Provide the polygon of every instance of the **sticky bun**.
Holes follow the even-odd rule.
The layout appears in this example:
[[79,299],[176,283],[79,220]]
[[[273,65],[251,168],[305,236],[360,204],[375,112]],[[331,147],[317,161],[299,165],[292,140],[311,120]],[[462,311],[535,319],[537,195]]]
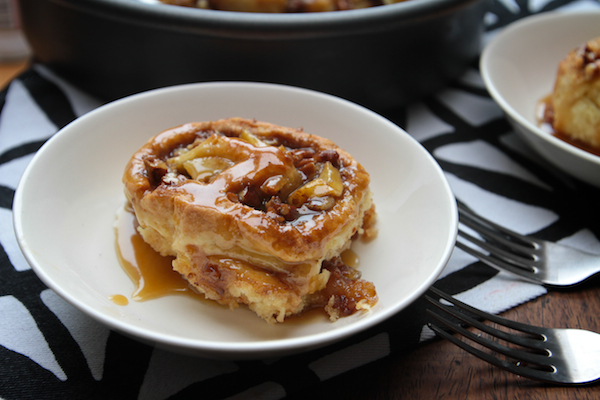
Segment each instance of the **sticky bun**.
[[571,51],[559,64],[554,90],[547,101],[546,109],[542,118],[545,122],[549,123],[555,132],[566,139],[596,150],[600,150],[600,36]]
[[187,124],[164,131],[151,139],[132,156],[123,175],[126,196],[135,213],[142,238],[162,255],[174,256],[173,266],[195,290],[231,309],[244,304],[269,323],[280,322],[309,308],[324,307],[332,320],[363,310],[368,310],[378,301],[374,285],[360,278],[360,272],[342,262],[341,255],[358,236],[375,236],[375,211],[369,186],[370,178],[364,168],[346,152],[328,140],[299,130],[251,120],[233,118],[222,120]]

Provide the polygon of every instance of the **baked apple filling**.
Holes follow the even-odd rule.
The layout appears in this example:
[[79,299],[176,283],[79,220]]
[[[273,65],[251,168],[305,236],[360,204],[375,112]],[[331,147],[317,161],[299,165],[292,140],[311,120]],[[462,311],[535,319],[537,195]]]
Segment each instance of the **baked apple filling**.
[[283,322],[285,318],[313,307],[323,307],[332,320],[371,308],[378,301],[374,285],[360,278],[360,273],[342,262],[341,255],[357,237],[374,237],[375,212],[369,187],[369,176],[362,166],[347,153],[330,141],[298,130],[251,120],[233,118],[219,121],[186,124],[163,132],[151,139],[130,159],[124,175],[125,193],[139,224],[138,231],[146,242],[162,255],[174,257],[173,268],[183,276],[194,289],[208,298],[233,308],[244,304],[268,322]]

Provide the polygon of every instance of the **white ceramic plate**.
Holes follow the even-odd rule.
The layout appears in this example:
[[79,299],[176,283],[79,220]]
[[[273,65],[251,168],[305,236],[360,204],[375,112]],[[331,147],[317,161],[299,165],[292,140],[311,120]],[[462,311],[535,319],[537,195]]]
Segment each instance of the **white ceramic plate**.
[[559,61],[573,49],[593,38],[600,36],[600,10],[580,12],[557,12],[545,13],[523,19],[507,27],[487,45],[482,54],[480,67],[483,78],[490,94],[504,111],[517,132],[541,155],[552,164],[571,175],[585,182],[600,187],[600,157],[580,149],[557,138],[537,126],[535,115],[536,106],[540,99],[552,92]]
[[[108,104],[78,119],[60,131],[40,149],[25,172],[14,199],[14,220],[17,237],[23,252],[34,270],[46,284],[73,305],[113,329],[147,343],[171,350],[208,357],[241,359],[279,356],[323,346],[375,325],[406,307],[431,285],[442,270],[452,252],[457,226],[457,213],[454,198],[441,170],[426,150],[394,124],[372,112],[341,99],[311,91],[278,85],[246,83],[207,83],[180,86],[147,92]],[[305,323],[269,325],[243,307],[234,311],[181,296],[171,296],[143,302],[130,301],[126,306],[115,305],[108,297],[119,293],[131,298],[134,286],[117,261],[113,227],[116,212],[124,202],[121,175],[130,156],[152,136],[168,128],[188,122],[234,117],[252,118],[292,127],[302,127],[308,132],[329,138],[355,156],[370,173],[379,217],[379,237],[367,244],[360,244],[354,248],[359,255],[364,278],[375,283],[380,301],[370,313],[356,315],[331,323],[324,319]]]

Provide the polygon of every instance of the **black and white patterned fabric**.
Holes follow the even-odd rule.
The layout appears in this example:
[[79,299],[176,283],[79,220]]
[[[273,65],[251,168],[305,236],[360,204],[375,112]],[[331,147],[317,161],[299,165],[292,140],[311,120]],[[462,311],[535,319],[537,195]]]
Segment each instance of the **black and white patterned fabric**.
[[[241,362],[205,360],[172,353],[150,347],[111,331],[71,306],[42,284],[28,265],[18,247],[12,227],[12,199],[21,174],[39,147],[63,126],[101,104],[40,65],[34,65],[10,84],[0,95],[0,366],[0,399],[109,399],[120,398],[150,400],[198,398],[200,392],[205,399],[277,399],[300,396],[308,388],[314,389],[322,382],[378,360],[407,352],[434,336],[426,326],[425,301],[421,299],[387,321],[344,341],[322,349],[274,360]],[[427,148],[442,166],[456,196],[476,211],[519,232],[570,245],[595,253],[600,253],[600,225],[595,207],[600,191],[553,170],[535,155],[514,133],[498,107],[488,95],[475,62],[463,77],[437,93],[386,116],[402,127]],[[436,284],[439,288],[496,314],[547,292],[544,287],[519,281],[486,266],[457,249]],[[486,18],[486,41],[508,23],[531,14],[559,9],[563,10],[600,8],[598,0],[496,0]]]

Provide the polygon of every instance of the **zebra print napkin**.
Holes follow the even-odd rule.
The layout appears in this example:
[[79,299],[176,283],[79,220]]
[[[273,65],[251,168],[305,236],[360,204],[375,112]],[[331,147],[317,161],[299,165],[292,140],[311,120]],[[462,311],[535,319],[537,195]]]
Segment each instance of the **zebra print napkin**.
[[[77,399],[187,399],[202,393],[204,399],[247,398],[278,399],[316,389],[320,383],[353,369],[371,365],[376,360],[404,353],[434,335],[426,327],[425,304],[422,298],[386,322],[344,341],[322,349],[274,360],[246,362],[204,360],[171,353],[144,345],[109,330],[72,307],[40,282],[26,262],[18,248],[12,227],[12,199],[21,174],[34,154],[49,137],[77,117],[99,106],[100,102],[55,76],[41,65],[34,65],[10,84],[0,95],[0,358],[0,399],[54,398]],[[599,253],[600,226],[595,206],[600,194],[598,189],[587,186],[549,168],[514,134],[497,106],[487,95],[475,62],[462,78],[434,95],[386,116],[409,132],[431,152],[443,168],[456,196],[478,212],[523,234],[529,234]],[[457,249],[435,286],[479,307],[497,313],[546,293],[545,288],[515,280],[484,265]],[[496,0],[486,18],[488,38],[508,23],[533,13],[559,9],[600,8],[598,1]]]

